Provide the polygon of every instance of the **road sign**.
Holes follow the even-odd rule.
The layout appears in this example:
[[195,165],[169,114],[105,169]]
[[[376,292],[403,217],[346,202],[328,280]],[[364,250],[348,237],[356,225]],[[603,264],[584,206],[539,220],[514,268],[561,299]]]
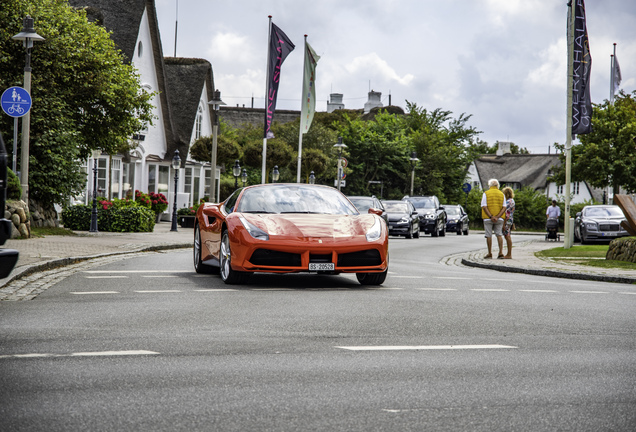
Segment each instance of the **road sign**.
[[471,185],[468,183],[464,183],[462,187],[462,189],[465,193],[469,193],[471,190]]
[[31,96],[24,88],[18,87],[10,87],[3,92],[0,101],[3,111],[10,116],[15,118],[24,116],[30,110],[32,103]]
[[[340,183],[341,187],[345,187],[346,185],[346,180],[340,180]],[[338,187],[338,180],[334,180],[334,187]]]

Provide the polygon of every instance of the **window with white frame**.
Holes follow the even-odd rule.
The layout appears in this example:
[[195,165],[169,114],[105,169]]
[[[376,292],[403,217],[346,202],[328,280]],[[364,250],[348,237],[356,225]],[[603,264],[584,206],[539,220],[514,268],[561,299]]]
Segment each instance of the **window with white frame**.
[[[184,176],[184,192],[189,194],[189,199],[193,198],[192,197],[192,171],[193,171],[192,167],[186,167],[184,171],[185,171]],[[191,202],[190,205],[192,204]]]
[[562,185],[558,185],[557,188],[557,194],[563,195],[564,191],[564,186]]
[[157,165],[148,165],[148,193],[153,192],[157,192]]
[[111,177],[110,198],[120,198],[120,186],[121,164],[121,159],[111,159]]
[[97,185],[97,195],[101,197],[106,197],[107,193],[107,171],[108,173],[107,166],[108,160],[105,158],[98,158]]
[[203,106],[199,105],[197,114],[195,122],[195,139],[197,139],[201,137],[201,133],[203,118]]
[[135,163],[124,163],[122,168],[122,184],[123,186],[122,193],[125,197],[129,192],[132,194],[134,193],[133,189],[134,185],[135,167]]

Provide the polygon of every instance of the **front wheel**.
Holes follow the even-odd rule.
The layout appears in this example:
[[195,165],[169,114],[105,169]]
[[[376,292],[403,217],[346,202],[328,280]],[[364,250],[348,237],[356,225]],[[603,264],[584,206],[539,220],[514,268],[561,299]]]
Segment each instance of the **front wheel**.
[[202,255],[202,243],[200,229],[198,222],[195,222],[194,235],[194,239],[193,256],[195,271],[200,274],[218,274],[218,268],[204,264],[201,259]]
[[457,235],[461,235],[462,233],[463,228],[462,225],[458,224],[456,229],[456,233]]
[[464,235],[469,235],[469,227],[467,226],[465,230],[463,232]]
[[445,222],[442,226],[441,231],[440,229],[439,234],[442,238],[443,237],[446,235],[446,227]]
[[387,276],[388,269],[381,273],[356,273],[357,281],[362,285],[381,285],[385,280]]
[[233,270],[231,266],[231,249],[228,231],[224,229],[222,236],[220,250],[220,271],[221,279],[227,284],[237,284],[244,283],[249,275],[246,273]]

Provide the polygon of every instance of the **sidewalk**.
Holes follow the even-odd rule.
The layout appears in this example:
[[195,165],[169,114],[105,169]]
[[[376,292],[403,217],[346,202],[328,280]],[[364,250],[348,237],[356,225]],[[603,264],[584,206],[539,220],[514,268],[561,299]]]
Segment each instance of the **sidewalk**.
[[[52,236],[22,240],[10,240],[5,243],[4,248],[18,250],[20,254],[17,265],[8,277],[0,280],[0,289],[10,282],[36,272],[67,265],[93,258],[135,252],[181,248],[191,248],[193,244],[193,228],[178,228],[178,232],[171,232],[171,222],[161,222],[155,225],[153,233],[115,233],[101,232],[95,233],[79,232],[77,236]],[[627,283],[636,283],[636,270],[603,269],[569,263],[565,260],[558,261],[538,258],[533,253],[542,250],[562,246],[564,242],[545,241],[543,234],[517,233],[511,260],[495,259],[485,259],[486,249],[462,253],[444,258],[447,263],[490,269],[505,272],[513,272],[574,279]],[[479,231],[474,231],[475,235],[480,235]]]
[[0,280],[0,288],[12,281],[36,272],[67,265],[84,260],[104,256],[136,252],[182,248],[191,248],[193,244],[193,228],[179,228],[177,232],[170,231],[172,222],[161,222],[155,225],[153,232],[145,233],[77,232],[77,236],[49,236],[37,238],[8,240],[2,248],[19,250],[19,259],[11,274],[6,278]]

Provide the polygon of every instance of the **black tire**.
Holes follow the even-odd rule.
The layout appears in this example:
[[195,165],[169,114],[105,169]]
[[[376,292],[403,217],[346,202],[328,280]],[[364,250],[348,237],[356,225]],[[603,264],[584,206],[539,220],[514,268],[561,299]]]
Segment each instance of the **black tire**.
[[439,235],[439,233],[436,226],[431,232],[431,236],[434,237],[438,237]]
[[462,235],[463,226],[459,224],[458,224],[456,228],[456,231],[457,235]]
[[219,259],[220,263],[220,271],[221,279],[227,284],[233,285],[234,284],[240,284],[246,282],[249,275],[248,273],[233,270],[231,266],[231,248],[229,240],[229,235],[227,230],[224,230],[222,234]]
[[194,267],[196,272],[200,274],[219,274],[219,267],[210,266],[205,264],[201,261],[202,251],[202,244],[199,225],[197,220],[194,229],[194,242],[193,253]]
[[446,233],[446,227],[445,222],[442,226],[441,230],[439,232],[439,236],[444,237],[445,237]]
[[381,285],[385,280],[387,276],[388,269],[381,273],[356,273],[357,281],[362,285]]
[[416,230],[413,236],[414,236],[414,238],[418,239],[420,237],[419,224],[416,228]]
[[574,241],[576,242],[580,242],[581,240],[580,235],[579,233],[580,229],[576,228],[574,230]]
[[404,236],[408,239],[412,239],[413,238],[413,234],[412,230],[407,234]]
[[464,235],[469,235],[469,227],[466,227],[466,228],[463,232]]

